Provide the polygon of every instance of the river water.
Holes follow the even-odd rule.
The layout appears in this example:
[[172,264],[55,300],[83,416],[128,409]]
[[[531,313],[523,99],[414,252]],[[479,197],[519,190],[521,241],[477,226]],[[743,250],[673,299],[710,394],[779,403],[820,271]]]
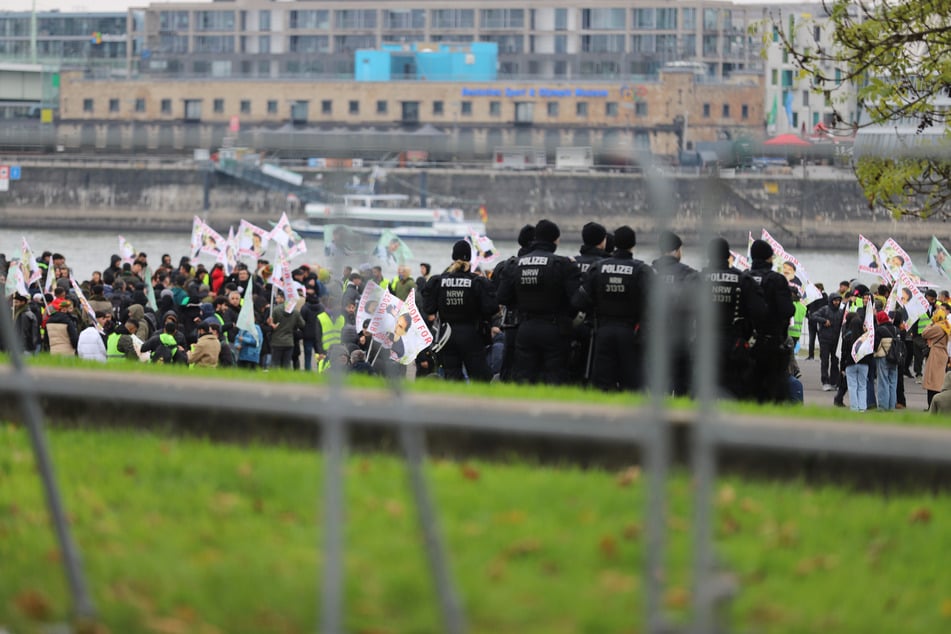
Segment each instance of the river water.
[[[118,234],[102,231],[20,230],[0,229],[0,252],[9,257],[19,257],[22,237],[26,238],[37,256],[45,250],[62,253],[79,281],[87,279],[93,270],[101,271],[109,265],[111,255],[118,252]],[[828,290],[835,289],[839,281],[856,278],[869,285],[877,282],[877,278],[857,272],[857,236],[855,241],[847,241],[848,246],[839,251],[797,250],[792,252],[806,270],[813,282],[822,282]],[[189,252],[190,236],[187,232],[131,232],[121,234],[138,250],[146,252],[153,269],[164,253],[170,254],[174,263]],[[413,253],[412,263],[415,276],[418,262],[429,262],[436,273],[450,263],[451,241],[407,241]],[[308,239],[308,253],[295,258],[294,264],[331,264],[324,255],[322,239]],[[685,245],[684,262],[696,268],[704,266],[702,249]],[[913,260],[926,279],[938,278],[927,266],[926,253],[910,251]],[[577,253],[581,239],[563,236],[558,253],[569,255]],[[648,261],[658,256],[652,244],[635,248],[635,257]],[[498,241],[494,244],[501,256],[513,255],[517,248],[515,241]],[[214,261],[209,255],[202,255],[197,259],[210,268]],[[346,263],[356,266],[370,258],[361,257]],[[741,251],[734,244],[734,251]]]

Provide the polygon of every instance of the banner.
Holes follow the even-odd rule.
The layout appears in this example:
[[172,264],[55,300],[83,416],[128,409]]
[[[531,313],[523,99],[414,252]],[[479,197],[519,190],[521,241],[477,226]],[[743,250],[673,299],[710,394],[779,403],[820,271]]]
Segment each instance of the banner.
[[401,300],[384,289],[383,294],[371,319],[367,332],[371,334],[374,340],[381,344],[386,349],[390,349],[392,345],[397,316],[401,308]]
[[790,287],[796,290],[800,297],[804,297],[808,304],[822,298],[822,293],[811,281],[807,272],[798,260],[784,249],[764,228],[762,234],[762,239],[771,245],[775,256],[774,268],[783,275],[789,283]]
[[193,225],[190,244],[190,256],[195,259],[200,253],[203,242],[203,229],[204,223],[196,214],[193,218]]
[[80,286],[74,278],[70,275],[70,282],[73,290],[84,312],[89,316],[90,324],[95,327],[100,334],[104,333],[102,326],[96,318],[95,312],[84,295]]
[[901,304],[907,314],[907,324],[910,325],[919,319],[923,315],[927,315],[931,306],[912,278],[906,272],[901,271],[898,278],[895,283],[895,287],[899,289],[898,293],[896,297],[897,303]]
[[910,257],[893,238],[889,238],[883,245],[879,253],[881,262],[893,280],[897,280],[900,271],[904,271],[913,282],[918,286],[937,286],[923,280],[921,275],[914,266]]
[[237,244],[237,240],[234,234],[232,227],[229,227],[229,233],[228,237],[225,241],[223,249],[219,251],[216,257],[216,262],[222,264],[226,276],[231,275],[238,263],[237,257],[238,255]]
[[259,347],[261,343],[256,326],[253,303],[253,284],[249,281],[245,289],[241,307],[235,323],[238,329],[249,332],[254,338]]
[[122,262],[131,264],[135,259],[137,253],[132,244],[122,236],[118,236],[119,246],[119,255]]
[[297,290],[298,285],[292,277],[292,270],[289,264],[287,253],[280,247],[277,262],[272,278],[272,285],[282,290],[285,298],[284,309],[286,313],[291,313],[298,302],[299,296]]
[[736,268],[741,271],[749,270],[750,266],[750,260],[745,256],[731,250],[730,252],[731,260],[730,265]]
[[299,234],[293,230],[287,217],[286,213],[282,213],[280,220],[269,234],[269,238],[286,250],[286,257],[288,260],[292,259],[296,256],[307,252],[306,244]]
[[892,278],[888,271],[883,266],[879,255],[879,251],[872,241],[859,234],[858,257],[858,271],[879,276],[886,283],[890,283]]
[[472,249],[471,271],[481,267],[484,272],[489,269],[498,261],[498,255],[494,245],[491,239],[470,228],[467,233],[466,240],[470,245]]
[[874,338],[875,316],[874,306],[868,296],[862,299],[865,303],[865,310],[864,331],[860,337],[854,342],[851,352],[853,361],[857,363],[866,356],[874,352]]
[[218,253],[225,248],[225,239],[217,232],[208,225],[196,217],[195,220],[199,223],[197,227],[198,235],[197,234],[198,248],[194,249],[196,242],[196,235],[192,235],[193,257],[197,257],[198,254],[203,253],[217,257]]
[[410,248],[391,230],[384,230],[379,239],[372,255],[382,269],[385,278],[391,278],[395,273],[398,266],[408,263],[413,258],[413,254]]
[[362,330],[366,322],[372,318],[384,293],[384,289],[377,284],[373,280],[369,280],[364,289],[359,300],[356,313],[356,326],[358,331]]
[[355,230],[345,225],[336,224],[324,226],[324,255],[331,258],[340,257],[350,257],[368,253],[371,248],[373,237]]
[[5,288],[5,296],[9,297],[16,293],[28,298],[30,297],[25,280],[24,274],[21,266],[15,266],[11,261],[8,271],[8,275]]
[[403,365],[408,365],[414,362],[418,354],[432,344],[433,336],[418,308],[415,296],[415,289],[411,289],[397,316],[391,352],[391,357]]
[[238,255],[259,259],[263,258],[268,246],[270,240],[268,231],[242,219],[240,223],[237,235],[237,247]]
[[932,236],[931,242],[928,252],[928,263],[933,268],[941,275],[947,278],[951,279],[951,256],[936,237]]
[[22,238],[21,260],[21,264],[24,268],[24,274],[28,286],[41,279],[43,275],[43,270],[39,265],[35,258],[33,253],[25,237]]

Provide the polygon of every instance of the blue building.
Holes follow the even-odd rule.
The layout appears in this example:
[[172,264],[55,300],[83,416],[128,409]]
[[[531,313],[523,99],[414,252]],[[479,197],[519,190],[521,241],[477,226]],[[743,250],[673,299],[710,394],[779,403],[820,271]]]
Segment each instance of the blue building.
[[355,81],[378,82],[394,80],[471,81],[493,81],[497,80],[498,44],[494,42],[473,42],[459,45],[445,44],[385,44],[381,50],[360,49],[355,52]]

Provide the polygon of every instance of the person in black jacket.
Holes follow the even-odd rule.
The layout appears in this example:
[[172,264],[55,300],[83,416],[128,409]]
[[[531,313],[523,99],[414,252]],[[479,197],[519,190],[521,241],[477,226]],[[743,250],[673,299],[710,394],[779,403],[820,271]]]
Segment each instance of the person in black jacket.
[[491,381],[492,374],[487,363],[485,351],[487,343],[483,335],[484,326],[499,310],[494,289],[488,279],[470,272],[471,247],[467,241],[461,240],[455,243],[452,250],[453,262],[444,273],[431,277],[424,290],[424,307],[427,314],[438,314],[440,321],[440,335],[449,328],[448,340],[439,352],[438,356],[446,378],[452,380],[463,380],[463,366],[470,380]]
[[788,283],[785,277],[773,270],[772,265],[774,255],[772,247],[764,240],[755,240],[750,247],[751,267],[741,282],[742,302],[745,314],[749,315],[754,329],[754,343],[751,350],[753,372],[750,381],[752,392],[759,402],[784,402],[789,400],[788,366],[791,349],[787,343],[789,322],[795,311]]
[[821,293],[821,297],[807,304],[807,310],[806,317],[809,321],[809,332],[808,355],[806,360],[815,360],[815,345],[817,338],[817,330],[812,326],[811,317],[822,308],[828,304],[829,297],[821,283],[816,283],[815,286]]
[[632,250],[636,243],[636,234],[629,226],[622,226],[615,231],[615,250],[610,256],[591,265],[572,301],[575,307],[594,315],[596,326],[592,383],[601,390],[637,390],[643,386],[643,357],[639,340],[639,331],[644,314],[653,271],[645,262],[633,258]]
[[[595,327],[593,315],[585,314],[583,319],[576,319],[574,323],[573,336],[570,354],[570,379],[573,384],[584,384],[589,378],[593,356],[593,339]],[[592,265],[610,256],[604,249],[607,239],[607,230],[597,222],[587,222],[582,229],[582,245],[579,252],[574,258],[583,277]]]
[[741,283],[742,271],[729,265],[730,251],[729,244],[724,238],[715,238],[708,244],[708,266],[700,273],[707,284],[703,287],[709,291],[709,305],[716,316],[716,347],[717,385],[721,391],[735,398],[746,396],[745,378],[749,370],[749,358],[747,342],[751,334],[751,326],[742,311]]
[[535,240],[527,253],[517,259],[514,275],[501,279],[498,294],[500,304],[518,306],[520,323],[517,336],[513,375],[517,382],[543,382],[550,385],[565,384],[568,379],[568,361],[573,319],[576,312],[570,302],[581,283],[581,272],[575,263],[567,257],[555,255],[560,234],[559,226],[544,218],[535,225]]
[[839,337],[842,327],[844,310],[841,306],[842,300],[838,293],[831,293],[828,298],[828,304],[812,314],[809,318],[810,322],[810,330],[817,332],[820,349],[820,368],[821,382],[823,390],[828,391],[839,386],[839,360],[836,355],[838,347]]
[[669,333],[671,373],[671,388],[674,395],[683,396],[689,393],[692,367],[691,352],[693,348],[696,315],[692,313],[693,301],[699,280],[697,271],[681,261],[683,254],[681,237],[669,231],[663,231],[659,238],[658,245],[661,255],[651,263],[657,274],[656,282],[670,289],[671,295],[669,308],[672,314],[678,315],[686,323],[679,333]]
[[[501,365],[498,378],[502,381],[508,381],[512,378],[511,373],[515,355],[515,348],[519,323],[518,308],[513,299],[511,304],[502,304],[502,314],[499,325],[504,337]],[[535,230],[534,225],[524,225],[518,235],[519,250],[516,255],[504,260],[496,266],[492,276],[492,282],[497,292],[505,278],[512,278],[516,274],[518,258],[528,253],[534,240]]]

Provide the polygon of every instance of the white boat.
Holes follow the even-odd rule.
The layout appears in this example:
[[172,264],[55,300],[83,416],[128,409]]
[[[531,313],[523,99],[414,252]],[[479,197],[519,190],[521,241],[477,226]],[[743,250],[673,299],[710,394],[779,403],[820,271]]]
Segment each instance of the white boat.
[[291,223],[292,228],[303,237],[323,236],[326,226],[343,225],[355,233],[378,237],[385,231],[389,231],[404,239],[435,239],[458,240],[464,238],[472,232],[485,236],[485,224],[481,221],[466,221],[463,211],[458,208],[415,208],[409,206],[409,197],[401,194],[352,194],[343,196],[343,204],[308,203],[305,207],[305,218]]

